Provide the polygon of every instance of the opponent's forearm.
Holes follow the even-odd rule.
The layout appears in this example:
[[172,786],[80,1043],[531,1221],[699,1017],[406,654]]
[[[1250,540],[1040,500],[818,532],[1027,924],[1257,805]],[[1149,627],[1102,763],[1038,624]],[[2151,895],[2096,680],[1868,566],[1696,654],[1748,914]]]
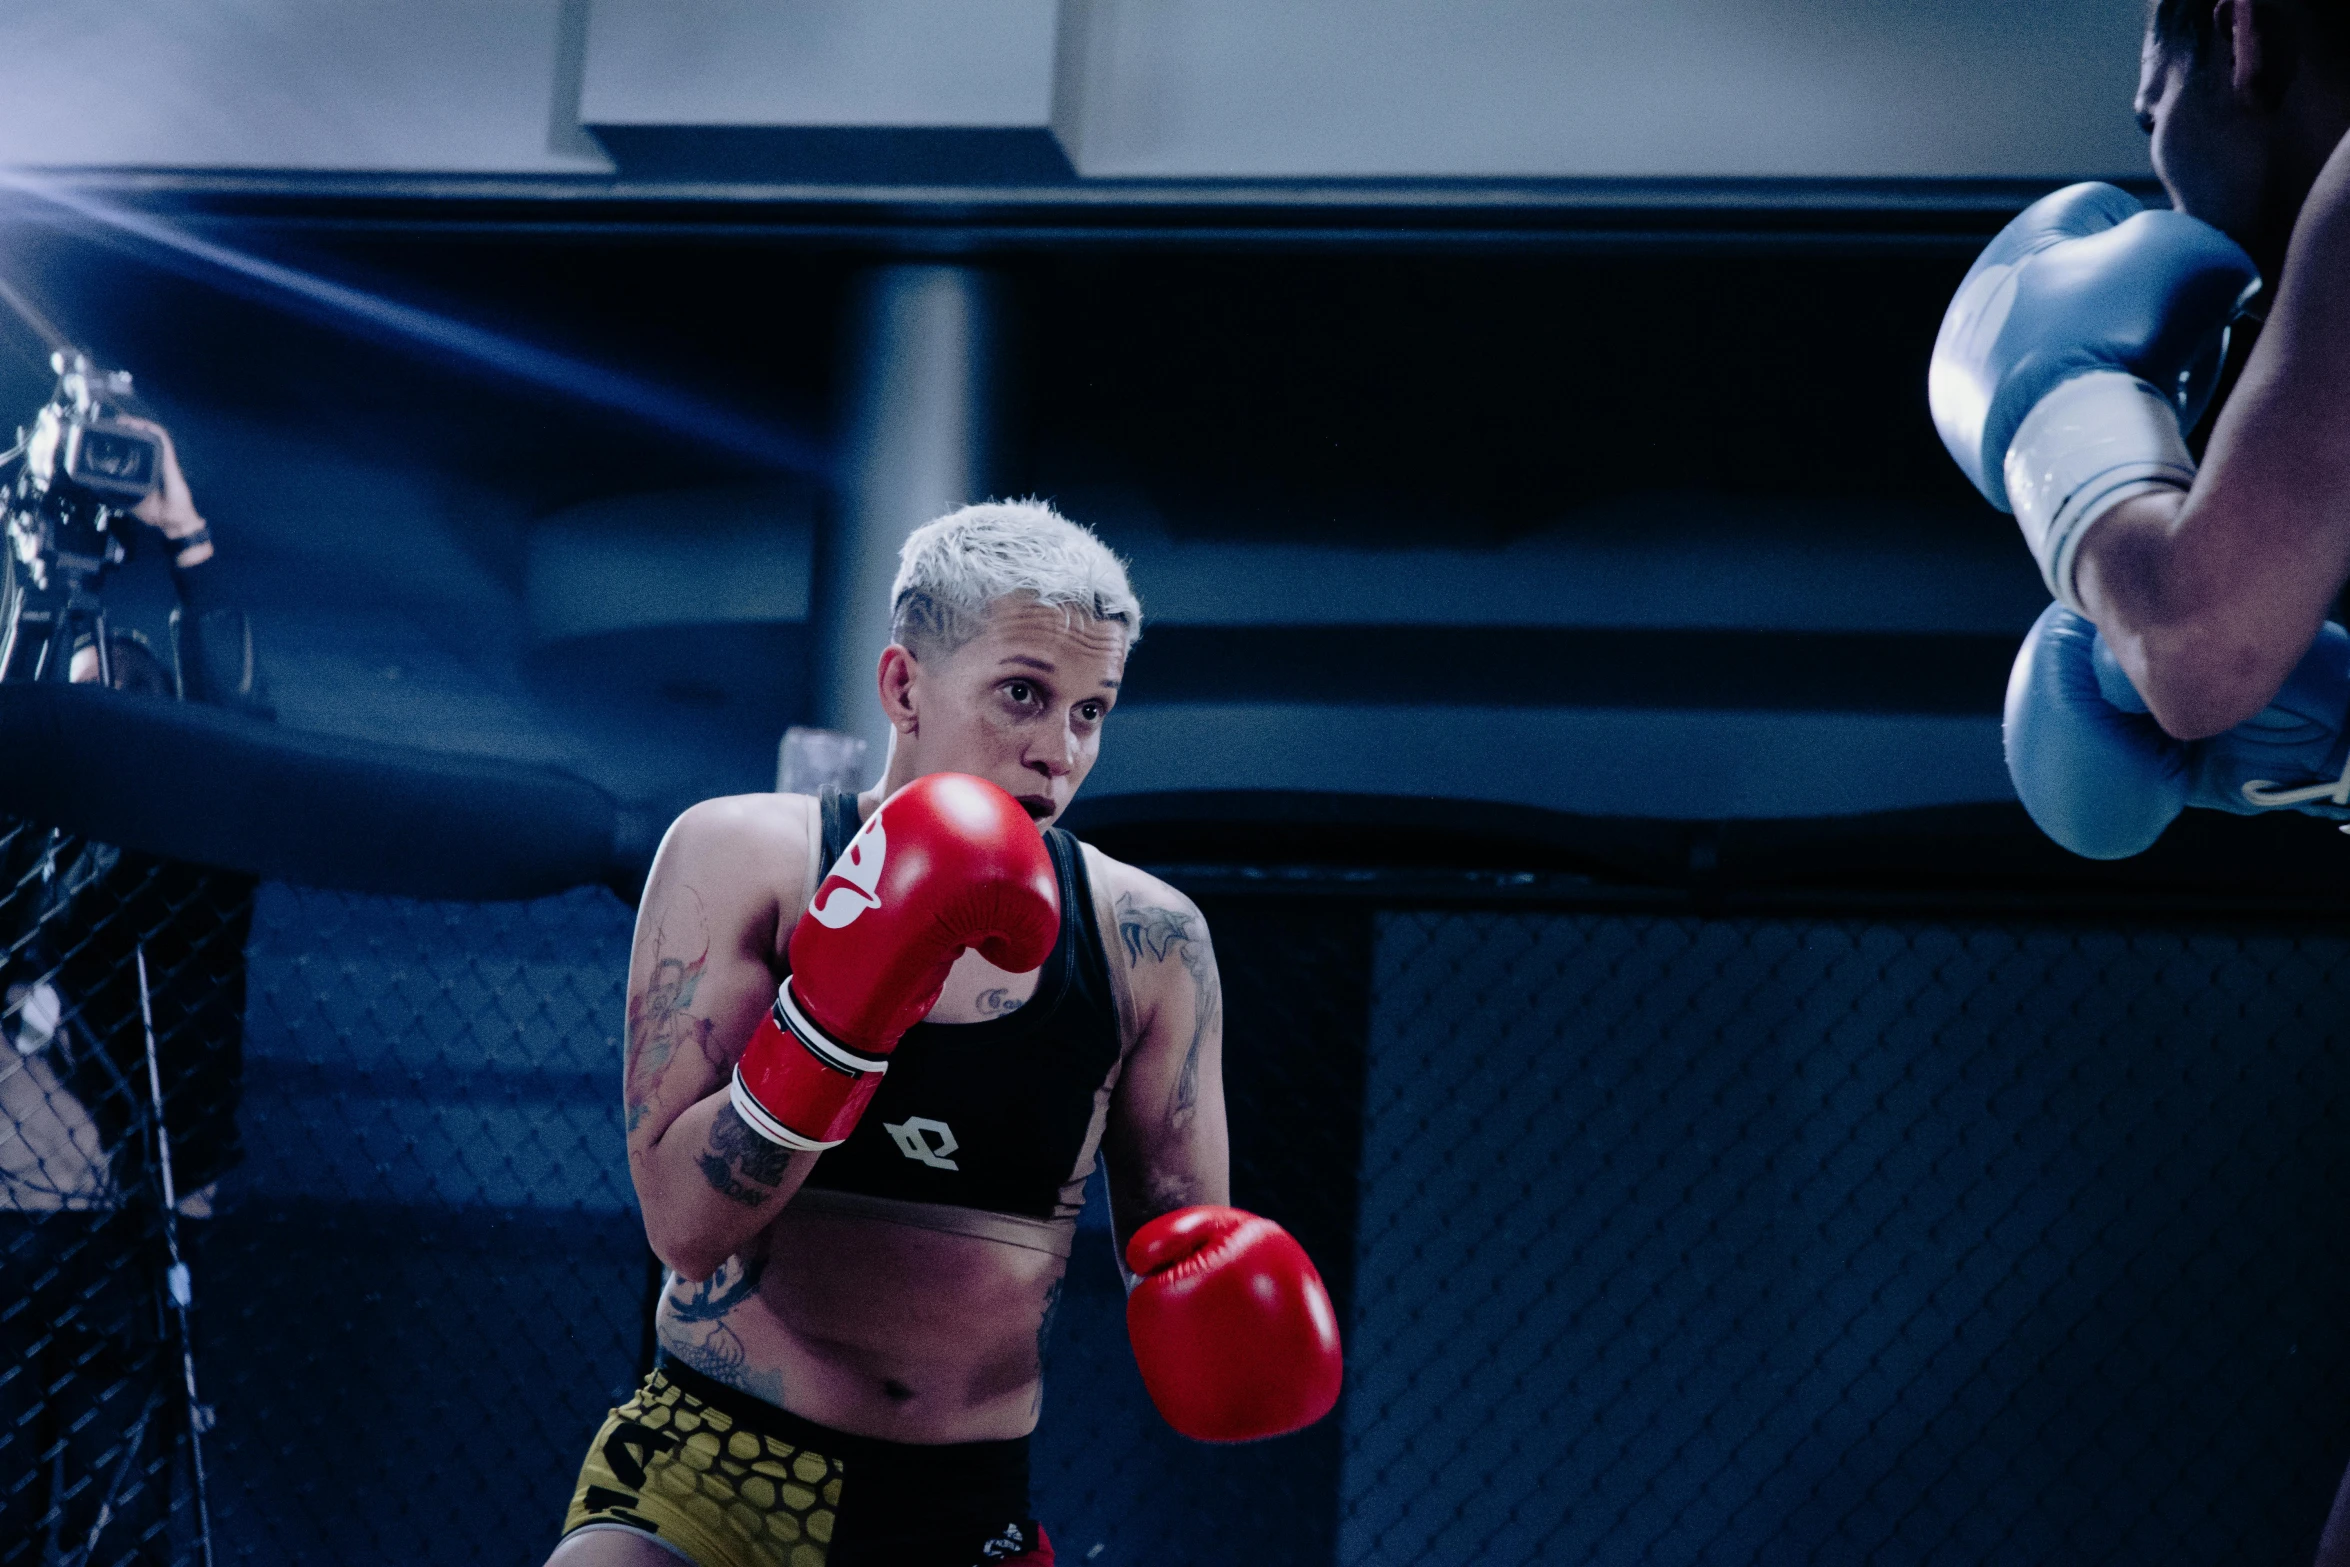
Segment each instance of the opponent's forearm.
[[2201,739],[2224,732],[2263,710],[2300,659],[2327,611],[2333,573],[2321,539],[2297,537],[2289,528],[2265,527],[2229,497],[2208,495],[2199,491],[2153,493],[2124,502],[2096,524],[2081,542],[2075,580],[2083,604],[2162,728],[2178,739]]
[[688,1280],[704,1279],[762,1231],[801,1185],[819,1154],[796,1154],[758,1136],[737,1116],[723,1087],[686,1109],[655,1142],[635,1153],[631,1162],[649,1243],[664,1263]]
[[2145,210],[2128,194],[2093,181],[2054,192],[2021,212],[1984,251],[1951,300],[1930,361],[1927,396],[1946,446],[1991,504],[2013,513],[2053,599],[2096,623],[2161,726],[2180,740],[2219,734],[2260,711],[2302,656],[2341,577],[2341,546],[2314,501],[2350,490],[2310,468],[2310,452],[2332,453],[2341,402],[2310,392],[2276,343],[2295,335],[2273,326],[2249,360],[2200,464],[2186,439],[2217,386],[2231,326],[2262,281],[2252,257],[2220,230],[2180,211]]

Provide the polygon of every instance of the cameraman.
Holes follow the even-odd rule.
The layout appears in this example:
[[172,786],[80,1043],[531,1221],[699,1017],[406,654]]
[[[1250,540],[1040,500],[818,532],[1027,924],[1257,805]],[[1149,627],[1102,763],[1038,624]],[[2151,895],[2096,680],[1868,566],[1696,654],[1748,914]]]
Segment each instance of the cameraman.
[[[184,1257],[193,1251],[218,1178],[242,1157],[234,1121],[240,1092],[245,942],[252,915],[253,878],[134,854],[27,822],[0,820],[0,976],[0,1273],[10,1284],[0,1295],[0,1565],[181,1562],[194,1533],[178,1439],[190,1417],[165,1297],[162,1191],[137,958],[143,949]],[[133,632],[108,636],[107,669],[116,688],[271,715],[254,662],[250,623],[229,589],[166,432],[148,421],[134,421],[162,442],[160,485],[132,513],[162,535],[176,592],[168,663]],[[88,642],[72,650],[72,679],[99,678],[99,648]]]

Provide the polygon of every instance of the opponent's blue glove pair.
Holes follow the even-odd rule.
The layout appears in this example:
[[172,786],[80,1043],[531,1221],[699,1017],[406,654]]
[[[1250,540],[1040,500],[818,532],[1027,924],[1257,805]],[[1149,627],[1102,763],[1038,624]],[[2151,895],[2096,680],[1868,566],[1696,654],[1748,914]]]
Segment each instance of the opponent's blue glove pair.
[[2010,777],[2034,821],[2057,843],[2088,858],[2115,859],[2142,853],[2188,805],[2250,815],[2283,807],[2350,821],[2350,731],[2350,633],[2328,621],[2268,709],[2221,735],[2195,742],[2177,741],[2161,729],[2092,623],[2060,604],[2051,604],[2028,634],[2012,672],[2005,702],[2005,744]]
[[1935,424],[1952,454],[1992,505],[2014,512],[2055,599],[2020,648],[2006,697],[2005,736],[2009,773],[2032,818],[2058,843],[2089,858],[2111,859],[2142,853],[2187,805],[2249,814],[2282,807],[2349,819],[2350,635],[2329,621],[2267,711],[2209,740],[2182,743],[2163,732],[2081,608],[2072,579],[2077,548],[2091,526],[2127,499],[2159,490],[2185,491],[2196,471],[2183,437],[2210,399],[2226,349],[2229,325],[2261,281],[2249,256],[2217,229],[2174,211],[2149,211],[2116,187],[2087,183],[2060,190],[2023,211],[1987,248],[1963,280],[1940,328],[1928,378]]

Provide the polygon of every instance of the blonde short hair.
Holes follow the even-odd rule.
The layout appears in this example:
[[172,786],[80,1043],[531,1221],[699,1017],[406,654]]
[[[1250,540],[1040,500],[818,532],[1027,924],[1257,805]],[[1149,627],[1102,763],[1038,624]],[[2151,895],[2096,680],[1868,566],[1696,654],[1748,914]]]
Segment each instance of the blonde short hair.
[[1125,626],[1129,646],[1141,636],[1142,609],[1120,559],[1088,529],[1059,515],[1048,503],[1034,499],[985,502],[964,507],[917,528],[905,541],[892,591],[892,639],[920,657],[952,652],[978,635],[994,602],[1015,595]]

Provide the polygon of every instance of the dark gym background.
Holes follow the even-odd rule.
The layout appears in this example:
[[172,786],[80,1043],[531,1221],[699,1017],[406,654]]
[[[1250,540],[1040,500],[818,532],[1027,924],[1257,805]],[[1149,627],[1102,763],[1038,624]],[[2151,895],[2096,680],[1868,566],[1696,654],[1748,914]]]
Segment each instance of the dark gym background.
[[[1291,858],[1167,863],[1210,913],[1228,986],[1236,1200],[1282,1218],[1321,1259],[1347,1327],[1351,1382],[1337,1416],[1303,1435],[1240,1450],[1188,1445],[1159,1426],[1134,1379],[1100,1206],[1090,1208],[1050,1356],[1037,1502],[1075,1560],[1539,1561],[1551,1559],[2285,1562],[2310,1550],[2339,1461],[2350,1378],[2340,1255],[2343,929],[2307,823],[2232,823],[2181,838],[2133,877],[2077,876],[2000,812],[1776,830],[1582,823],[1493,866],[1322,859],[1349,835],[1324,829]],[[642,1249],[620,1161],[611,1077],[628,911],[601,891],[521,905],[429,905],[267,887],[251,941],[246,1164],[199,1254],[218,1528],[230,1561],[532,1560],[565,1496],[580,1440],[642,1355]],[[1206,818],[1160,843],[1267,848],[1285,835]],[[1148,834],[1107,821],[1097,835],[1132,854]]]
[[[100,168],[71,183],[81,207],[8,186],[5,266],[167,417],[248,602],[283,726],[569,770],[658,817],[707,794],[772,787],[781,730],[820,717],[821,578],[845,505],[824,464],[757,461],[704,431],[610,412],[223,262],[208,244],[629,376],[827,455],[845,448],[860,366],[856,303],[877,268],[951,264],[995,301],[987,490],[1049,497],[1131,556],[1150,622],[1074,828],[1200,898],[1223,965],[1237,1201],[1288,1224],[1321,1263],[1345,1324],[1350,1380],[1338,1413],[1304,1435],[1241,1450],[1186,1445],[1155,1420],[1133,1374],[1101,1207],[1091,1207],[1050,1351],[1036,1503],[1067,1562],[2306,1562],[2350,1445],[2342,881],[2350,846],[2323,822],[2190,820],[2144,861],[2090,867],[2045,845],[2007,797],[1996,723],[2009,659],[2046,597],[2023,550],[1950,465],[1926,420],[1923,367],[1950,288],[2007,215],[2077,163],[2057,130],[1997,168],[1934,174],[1417,184],[1420,174],[969,185],[580,181]],[[619,1144],[618,1037],[630,908],[601,886],[527,903],[425,903],[264,884],[249,946],[243,1164],[193,1243],[219,1550],[229,1562],[540,1561],[589,1433],[643,1357],[645,1257]],[[30,417],[51,384],[37,344],[0,321],[0,419]],[[151,552],[113,584],[118,619],[158,627],[169,596]],[[752,538],[765,599],[698,613],[736,586]]]

